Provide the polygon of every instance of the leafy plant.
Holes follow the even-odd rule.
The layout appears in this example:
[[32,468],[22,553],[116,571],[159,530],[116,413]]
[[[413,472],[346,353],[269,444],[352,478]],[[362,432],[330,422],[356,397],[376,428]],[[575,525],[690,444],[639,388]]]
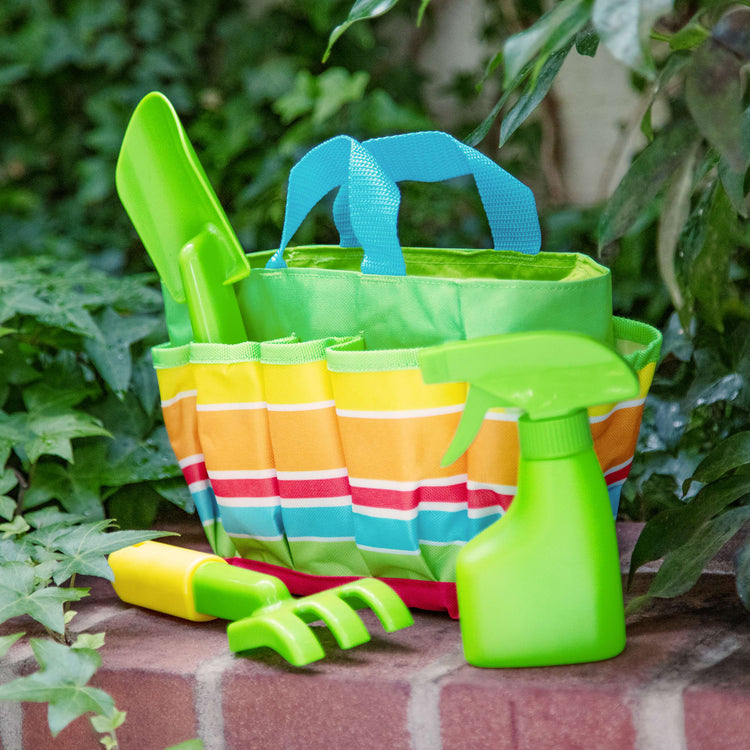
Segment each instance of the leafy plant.
[[[518,137],[546,96],[568,54],[594,56],[600,44],[631,70],[635,87],[641,92],[640,128],[646,142],[607,203],[590,213],[569,211],[545,217],[546,240],[553,250],[590,248],[613,266],[616,312],[646,319],[666,330],[663,357],[647,404],[637,458],[620,507],[624,516],[649,519],[630,562],[633,573],[643,562],[664,557],[664,562],[647,595],[631,606],[640,607],[653,596],[675,596],[691,587],[708,559],[748,521],[745,457],[738,464],[726,459],[746,438],[750,422],[750,405],[747,388],[750,282],[747,272],[748,228],[747,171],[750,160],[750,114],[742,74],[750,56],[750,3],[655,0],[561,0],[519,32],[504,35],[502,47],[489,63],[481,81],[499,78],[501,93],[497,104],[465,140],[474,146],[489,136],[499,118],[498,146]],[[328,49],[352,24],[381,15],[398,4],[358,1],[351,8],[348,18],[331,32]],[[750,542],[745,542],[736,556],[738,591],[746,607],[750,599]],[[655,126],[652,115],[657,100],[666,111],[663,124]],[[577,231],[578,247],[560,236]],[[430,0],[422,0],[418,11],[420,19]],[[513,9],[516,24],[525,15]]]

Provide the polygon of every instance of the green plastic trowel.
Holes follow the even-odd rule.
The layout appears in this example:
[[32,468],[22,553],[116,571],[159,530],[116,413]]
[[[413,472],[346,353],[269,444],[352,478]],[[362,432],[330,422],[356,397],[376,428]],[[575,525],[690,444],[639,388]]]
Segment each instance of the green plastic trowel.
[[185,344],[191,340],[232,344],[247,340],[232,284],[247,276],[250,271],[249,263],[238,241],[170,102],[160,92],[152,92],[143,98],[132,115],[123,140],[116,168],[116,187],[121,200],[162,280],[170,339],[173,345]]
[[466,544],[459,553],[456,566],[457,593],[465,658],[473,665],[485,667],[540,666],[595,661],[617,655],[625,646],[625,629],[619,557],[613,516],[604,477],[595,453],[586,407],[634,398],[640,390],[636,373],[614,350],[587,336],[561,332],[534,332],[495,336],[441,345],[421,352],[420,361],[425,383],[466,381],[469,385],[466,406],[456,434],[441,463],[449,465],[467,449],[478,432],[488,408],[505,407],[523,410],[518,422],[520,450],[517,494],[505,515]]

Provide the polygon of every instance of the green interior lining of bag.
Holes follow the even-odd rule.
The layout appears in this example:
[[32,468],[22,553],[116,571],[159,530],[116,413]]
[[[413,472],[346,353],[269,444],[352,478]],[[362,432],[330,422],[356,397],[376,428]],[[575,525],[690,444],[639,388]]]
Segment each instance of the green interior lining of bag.
[[[560,282],[584,280],[607,275],[609,271],[588,256],[576,253],[543,253],[529,255],[513,251],[445,249],[437,248],[403,248],[407,275],[446,278],[525,280]],[[284,256],[289,268],[303,268],[328,269],[359,272],[363,254],[362,249],[323,245],[293,247],[286,250]],[[247,255],[252,269],[262,269],[274,251],[266,251]]]

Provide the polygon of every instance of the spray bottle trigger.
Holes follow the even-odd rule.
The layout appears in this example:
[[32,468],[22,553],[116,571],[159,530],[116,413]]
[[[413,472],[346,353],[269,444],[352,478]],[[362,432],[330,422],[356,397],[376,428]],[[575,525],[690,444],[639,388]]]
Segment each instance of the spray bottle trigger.
[[498,398],[492,394],[475,385],[469,384],[468,391],[464,409],[458,426],[451,442],[440,463],[441,467],[445,467],[455,462],[471,445],[481,428],[485,415],[490,408],[498,405]]

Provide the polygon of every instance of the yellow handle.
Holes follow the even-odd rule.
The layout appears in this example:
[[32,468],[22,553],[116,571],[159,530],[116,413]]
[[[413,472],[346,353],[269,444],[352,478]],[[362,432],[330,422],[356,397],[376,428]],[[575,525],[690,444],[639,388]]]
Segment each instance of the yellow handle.
[[193,621],[206,621],[216,618],[199,612],[195,609],[191,578],[200,566],[208,562],[226,562],[221,558],[214,555],[152,541],[147,542],[124,548],[110,554],[108,560],[115,577],[113,584],[115,591],[122,601]]

